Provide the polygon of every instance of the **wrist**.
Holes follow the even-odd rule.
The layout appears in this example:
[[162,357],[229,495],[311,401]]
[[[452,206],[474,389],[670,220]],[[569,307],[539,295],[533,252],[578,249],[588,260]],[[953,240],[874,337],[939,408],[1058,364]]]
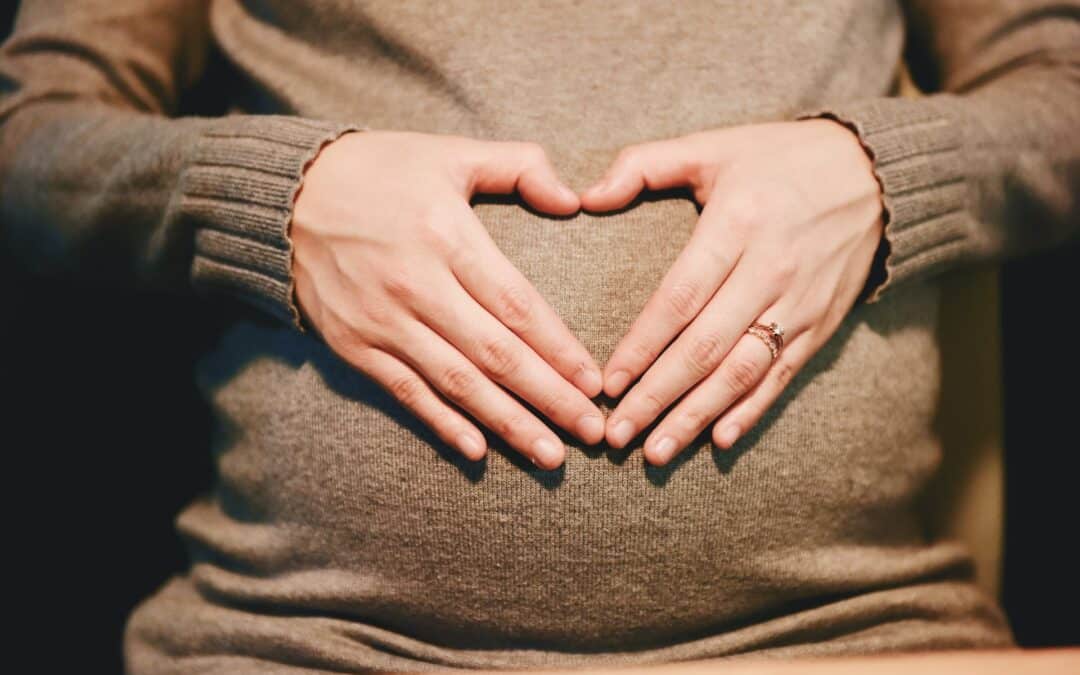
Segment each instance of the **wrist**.
[[884,199],[884,186],[876,171],[874,153],[864,142],[857,129],[848,122],[832,116],[799,119],[798,123],[819,125],[836,139],[837,144],[834,156],[844,158],[845,172],[841,179],[854,181],[860,184],[875,205],[874,216],[867,221],[867,226],[873,229],[878,245],[870,261],[865,282],[856,299],[856,305],[866,300],[886,281],[887,275],[886,262],[890,252],[890,245],[885,232],[888,214]]

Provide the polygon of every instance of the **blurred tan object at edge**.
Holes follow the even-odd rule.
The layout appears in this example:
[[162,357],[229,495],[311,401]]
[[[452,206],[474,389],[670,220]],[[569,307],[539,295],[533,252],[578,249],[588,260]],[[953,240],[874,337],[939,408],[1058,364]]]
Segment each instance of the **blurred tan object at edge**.
[[[976,582],[986,593],[1000,602],[1004,525],[1004,475],[1002,361],[999,265],[981,264],[963,268],[941,277],[938,334],[941,351],[941,388],[935,429],[942,442],[942,465],[928,487],[921,505],[926,534],[931,539],[949,538],[961,540],[971,551],[975,565]],[[900,69],[900,95],[922,96],[906,68]]]
[[[981,675],[1013,675],[1017,673],[1030,673],[1040,675],[1074,675],[1080,672],[1080,649],[1063,649],[956,651],[898,655],[807,658],[785,661],[769,659],[749,658],[733,662],[728,658],[643,667],[616,668],[586,671],[592,673],[618,675],[652,674],[693,675],[700,673],[723,673],[727,675],[840,675],[868,673],[874,675],[907,675],[914,672],[924,675],[953,675],[957,673],[977,673]],[[516,671],[474,671],[484,673],[504,672],[529,673],[536,675],[574,672],[566,670],[543,671],[539,670]]]

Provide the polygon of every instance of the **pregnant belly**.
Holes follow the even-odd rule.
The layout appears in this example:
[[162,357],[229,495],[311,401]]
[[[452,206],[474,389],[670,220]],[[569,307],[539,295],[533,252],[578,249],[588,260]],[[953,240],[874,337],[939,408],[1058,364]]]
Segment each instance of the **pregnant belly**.
[[[350,618],[439,644],[478,648],[512,644],[607,650],[663,644],[734,627],[818,598],[902,583],[951,564],[925,545],[907,509],[939,457],[929,426],[937,384],[936,351],[927,317],[934,315],[935,291],[916,285],[892,300],[856,310],[754,431],[729,452],[714,450],[706,430],[674,463],[660,469],[642,463],[640,435],[627,450],[581,446],[566,433],[567,463],[556,471],[540,471],[488,433],[495,449],[480,463],[469,462],[434,436],[371,380],[339,360],[315,339],[269,321],[237,321],[201,364],[199,377],[221,425],[215,448],[219,480],[213,495],[190,506],[178,520],[195,558],[192,577],[202,592],[234,605]],[[602,365],[690,236],[698,213],[688,198],[646,200],[614,215],[553,219],[534,214],[511,200],[474,206],[498,245],[535,285]]]

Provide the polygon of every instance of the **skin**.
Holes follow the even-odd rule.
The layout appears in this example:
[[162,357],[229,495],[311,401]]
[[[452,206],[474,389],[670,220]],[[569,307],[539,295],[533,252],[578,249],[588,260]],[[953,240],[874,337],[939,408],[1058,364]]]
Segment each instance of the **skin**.
[[[828,119],[726,127],[623,148],[603,178],[580,195],[583,208],[603,212],[627,205],[642,189],[690,188],[703,210],[691,238],[605,366],[604,391],[615,398],[637,379],[607,419],[606,441],[615,448],[625,447],[638,432],[675,404],[643,443],[645,460],[664,466],[711,423],[713,442],[725,450],[756,424],[796,374],[836,331],[866,282],[883,230],[881,193],[868,156],[851,130]],[[775,363],[765,343],[744,331],[754,321],[779,323],[785,330],[785,345]]]
[[[713,442],[727,450],[760,419],[795,375],[834,333],[862,290],[883,232],[881,192],[866,153],[852,132],[834,121],[819,119],[722,128],[623,148],[602,179],[578,195],[560,181],[540,145],[380,130],[347,134],[324,148],[306,172],[291,224],[297,301],[304,318],[339,356],[375,380],[438,435],[474,461],[486,455],[484,436],[457,405],[545,470],[562,465],[566,449],[549,427],[498,385],[515,392],[557,425],[591,445],[603,440],[620,449],[674,404],[643,445],[647,462],[665,465],[711,423]],[[605,366],[602,376],[592,357],[525,277],[502,255],[468,204],[473,194],[518,192],[535,209],[556,215],[621,209],[641,191],[689,187],[703,210],[691,238]],[[745,330],[754,321],[779,323],[785,330],[785,346],[774,362],[766,345]],[[622,399],[606,421],[590,399],[602,392]]]
[[590,399],[601,392],[601,372],[594,360],[528,280],[505,258],[472,210],[469,199],[476,193],[507,193],[516,190],[537,210],[561,216],[579,211],[579,197],[558,179],[542,148],[536,144],[482,141],[459,136],[371,130],[346,134],[324,147],[307,169],[290,224],[296,297],[302,316],[337,355],[372,378],[443,439],[473,460],[486,456],[486,440],[479,428],[456,408],[461,408],[543,469],[554,469],[564,461],[565,447],[553,430],[499,385],[519,395],[543,415],[590,445],[603,440],[604,416]]

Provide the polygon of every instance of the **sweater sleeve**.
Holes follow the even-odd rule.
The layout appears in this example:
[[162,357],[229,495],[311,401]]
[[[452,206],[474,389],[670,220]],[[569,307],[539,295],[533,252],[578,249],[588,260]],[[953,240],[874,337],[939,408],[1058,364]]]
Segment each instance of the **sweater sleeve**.
[[201,0],[23,0],[12,35],[0,48],[0,218],[7,245],[32,267],[90,278],[114,278],[175,291],[219,292],[244,300],[303,330],[294,295],[288,226],[304,170],[322,146],[347,131],[367,128],[335,122],[282,115],[177,116],[180,95],[202,77],[209,52],[208,2]]
[[970,261],[1005,259],[1062,242],[1077,231],[1080,212],[1080,6],[1070,3],[1029,0],[907,0],[904,8],[908,28],[907,59],[912,76],[926,97],[882,97],[832,102],[798,116],[834,118],[855,131],[871,158],[883,192],[885,234],[863,296],[874,303],[911,279],[926,278]]

